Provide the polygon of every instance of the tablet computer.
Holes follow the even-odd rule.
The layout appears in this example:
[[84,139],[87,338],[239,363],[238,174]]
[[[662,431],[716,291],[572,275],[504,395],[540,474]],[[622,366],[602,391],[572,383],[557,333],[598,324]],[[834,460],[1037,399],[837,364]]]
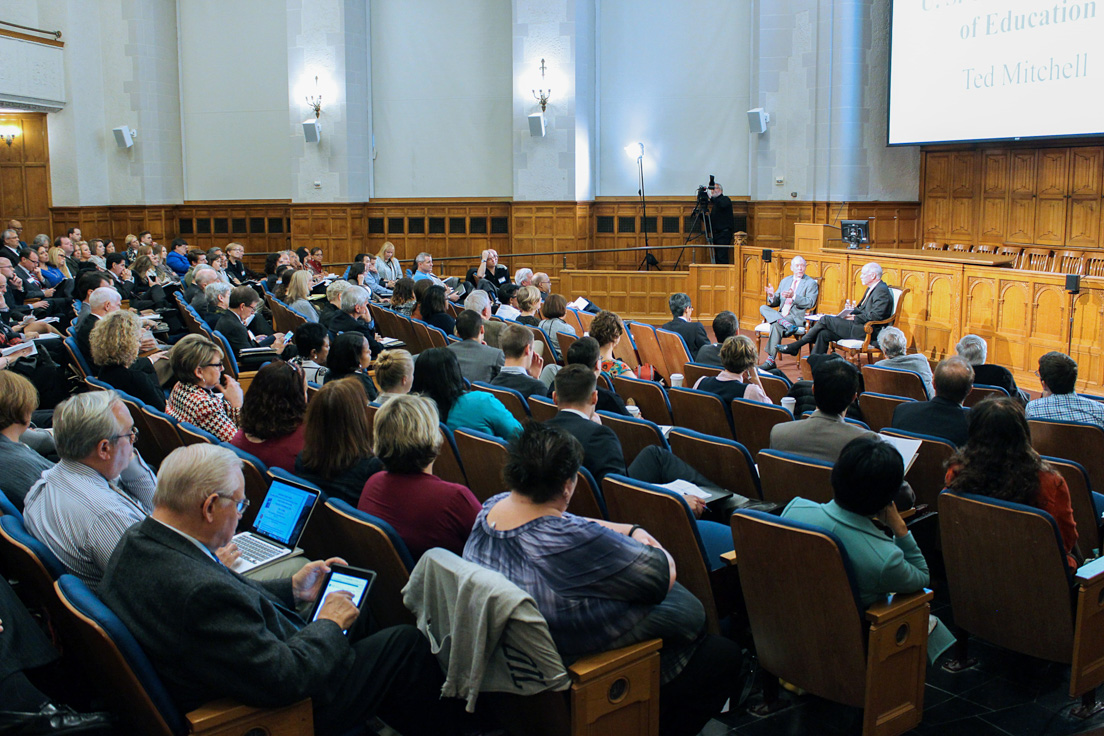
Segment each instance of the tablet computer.
[[370,570],[337,564],[333,564],[323,583],[321,591],[315,603],[309,619],[310,623],[316,621],[327,596],[336,591],[349,591],[352,595],[352,602],[362,614],[368,598],[368,594],[376,577],[376,572]]

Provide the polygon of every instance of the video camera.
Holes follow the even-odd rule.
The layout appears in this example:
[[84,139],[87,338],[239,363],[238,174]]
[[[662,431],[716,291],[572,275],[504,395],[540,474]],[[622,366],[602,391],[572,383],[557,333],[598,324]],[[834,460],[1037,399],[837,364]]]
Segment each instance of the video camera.
[[710,203],[710,197],[706,190],[711,191],[715,189],[715,175],[710,174],[708,186],[702,185],[698,187],[696,196],[697,206],[707,208]]

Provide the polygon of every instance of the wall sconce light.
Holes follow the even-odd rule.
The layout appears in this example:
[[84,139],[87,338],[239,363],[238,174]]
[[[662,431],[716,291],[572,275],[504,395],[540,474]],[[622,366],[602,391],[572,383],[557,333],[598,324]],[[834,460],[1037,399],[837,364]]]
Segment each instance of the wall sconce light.
[[13,145],[14,138],[20,135],[21,131],[19,127],[15,125],[5,125],[0,127],[0,136],[9,147]]
[[318,82],[318,76],[315,76],[315,94],[310,95],[305,98],[308,104],[313,110],[317,119],[320,115],[322,103],[322,97]]
[[[550,99],[551,89],[545,91],[542,87],[540,90],[534,90],[532,91],[534,98],[539,101],[542,113],[546,112],[546,105]],[[542,81],[545,77],[546,68],[545,61],[542,57],[540,66]]]

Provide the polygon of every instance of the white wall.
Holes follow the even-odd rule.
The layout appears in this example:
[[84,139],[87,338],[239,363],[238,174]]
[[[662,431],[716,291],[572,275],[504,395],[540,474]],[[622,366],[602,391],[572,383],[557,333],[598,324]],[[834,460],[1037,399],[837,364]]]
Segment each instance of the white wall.
[[288,117],[288,60],[287,15],[282,5],[275,6],[270,0],[189,0],[179,3],[181,97],[184,127],[183,144],[187,179],[185,199],[196,200],[290,198],[292,181],[289,174],[290,140]]
[[694,195],[697,186],[705,183],[712,172],[730,196],[747,194],[748,135],[745,112],[748,108],[750,76],[747,49],[750,38],[750,0],[726,0],[720,3],[703,0],[600,0],[597,30],[598,63],[599,151],[598,196],[634,196],[638,190],[636,161],[625,154],[624,147],[635,140],[645,143],[644,175],[647,195]]
[[513,190],[512,133],[512,21],[510,0],[375,0],[370,4],[372,113],[375,141],[375,197],[509,197]]

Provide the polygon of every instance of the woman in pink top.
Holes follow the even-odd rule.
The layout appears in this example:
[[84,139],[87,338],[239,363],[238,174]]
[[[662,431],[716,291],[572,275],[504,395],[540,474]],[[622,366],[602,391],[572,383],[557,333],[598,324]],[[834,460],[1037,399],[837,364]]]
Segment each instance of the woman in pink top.
[[231,441],[233,445],[255,456],[269,467],[279,467],[293,473],[295,459],[304,446],[304,418],[306,410],[306,384],[302,370],[295,364],[277,360],[267,364],[257,372],[242,403],[240,427]]
[[416,561],[429,548],[442,547],[460,555],[481,508],[480,503],[466,486],[444,481],[431,473],[442,442],[436,405],[430,400],[417,395],[395,395],[377,411],[374,420],[374,450],[387,471],[372,475],[365,484],[357,508],[389,522],[404,541]]

